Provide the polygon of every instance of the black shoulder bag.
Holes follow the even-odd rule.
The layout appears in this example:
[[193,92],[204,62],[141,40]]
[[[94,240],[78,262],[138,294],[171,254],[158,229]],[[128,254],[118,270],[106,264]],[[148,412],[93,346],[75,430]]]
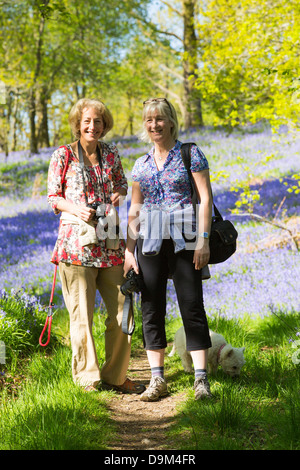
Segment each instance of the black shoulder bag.
[[[214,214],[212,218],[211,229],[209,241],[210,251],[210,256],[208,264],[217,264],[226,261],[236,250],[236,242],[238,235],[238,233],[232,223],[228,220],[225,221],[213,202]],[[183,143],[181,149],[182,160],[188,173],[191,186],[192,201],[195,213],[196,213],[196,206],[198,202],[195,186],[190,167],[191,165],[191,155],[190,150],[192,143]]]

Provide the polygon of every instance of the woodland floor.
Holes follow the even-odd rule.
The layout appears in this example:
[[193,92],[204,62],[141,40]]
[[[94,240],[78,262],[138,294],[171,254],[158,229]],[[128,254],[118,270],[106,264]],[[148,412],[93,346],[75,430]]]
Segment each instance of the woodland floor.
[[[140,401],[139,395],[120,395],[115,396],[109,403],[109,408],[112,415],[112,419],[116,422],[119,438],[109,445],[110,450],[176,450],[176,442],[173,442],[171,438],[168,438],[167,433],[174,419],[177,403],[183,399],[183,394],[168,396],[157,402],[144,402]],[[150,383],[151,373],[145,351],[139,351],[137,355],[130,360],[128,377],[146,386]]]

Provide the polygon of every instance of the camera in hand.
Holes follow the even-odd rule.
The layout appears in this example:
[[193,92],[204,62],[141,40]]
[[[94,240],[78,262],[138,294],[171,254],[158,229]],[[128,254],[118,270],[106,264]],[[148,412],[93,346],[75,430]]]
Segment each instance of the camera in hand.
[[126,278],[126,280],[121,287],[121,291],[124,296],[129,295],[134,292],[139,293],[142,289],[144,284],[141,276],[135,273],[134,269],[132,269],[127,273]]
[[100,202],[94,202],[90,204],[89,203],[89,208],[90,207],[96,211],[95,217],[97,220],[105,217],[105,204],[104,204]]

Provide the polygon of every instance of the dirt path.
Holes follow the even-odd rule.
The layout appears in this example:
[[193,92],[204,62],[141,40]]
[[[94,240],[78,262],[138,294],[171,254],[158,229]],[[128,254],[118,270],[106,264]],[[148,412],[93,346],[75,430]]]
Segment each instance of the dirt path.
[[[173,421],[176,413],[176,405],[184,397],[181,395],[173,396],[169,396],[155,403],[141,402],[138,395],[118,395],[110,401],[109,406],[112,416],[118,427],[118,434],[119,438],[108,447],[113,450],[169,450],[176,449],[176,443],[171,440],[166,438],[166,433]],[[137,356],[131,359],[128,376],[132,379],[148,386],[151,376],[149,366],[145,352],[141,351]]]

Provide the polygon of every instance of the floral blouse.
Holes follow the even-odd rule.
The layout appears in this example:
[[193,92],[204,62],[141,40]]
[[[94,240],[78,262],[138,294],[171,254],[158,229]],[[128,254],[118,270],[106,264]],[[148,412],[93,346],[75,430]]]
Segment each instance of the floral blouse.
[[[154,148],[147,154],[137,159],[132,171],[132,177],[133,181],[139,182],[141,191],[144,197],[143,210],[151,209],[153,205],[158,206],[167,211],[179,205],[183,208],[187,205],[192,203],[191,196],[191,189],[187,171],[182,160],[180,148],[182,143],[177,140],[175,146],[171,149],[163,166],[162,170],[158,170],[153,156]],[[191,172],[197,172],[209,168],[208,162],[202,151],[195,145],[191,145]]]
[[[58,236],[51,259],[54,264],[62,262],[90,267],[109,267],[123,263],[125,246],[124,240],[120,239],[120,247],[116,250],[106,249],[105,240],[99,240],[99,244],[84,246],[80,246],[78,235],[80,225],[72,224],[64,224],[60,223]],[[76,204],[86,204],[82,174],[79,162],[70,145],[59,147],[52,155],[48,173],[48,201],[55,213],[59,200],[64,199]],[[110,197],[113,191],[123,188],[128,189],[127,182],[116,146],[112,144],[102,143],[102,172],[99,164],[92,166],[84,166],[84,176],[88,200],[88,203],[95,201],[104,203],[103,186],[107,203],[111,202]],[[62,187],[62,179],[65,163],[69,155],[64,185]]]

